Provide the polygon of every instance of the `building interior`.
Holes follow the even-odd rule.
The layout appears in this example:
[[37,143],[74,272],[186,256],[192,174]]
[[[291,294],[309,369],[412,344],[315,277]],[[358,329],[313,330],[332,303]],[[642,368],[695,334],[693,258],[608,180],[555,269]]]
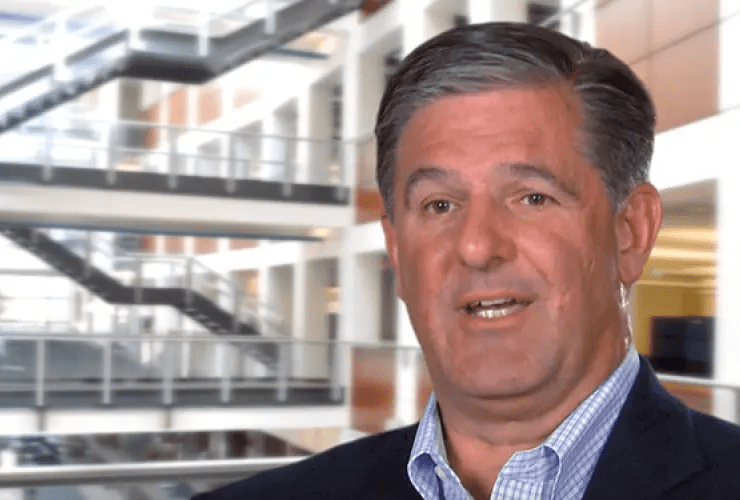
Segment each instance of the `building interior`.
[[356,437],[414,423],[420,416],[432,387],[403,302],[397,297],[380,224],[382,205],[375,179],[374,116],[386,81],[406,54],[428,38],[457,25],[498,20],[538,23],[609,50],[629,64],[650,90],[657,109],[657,135],[650,181],[661,191],[665,218],[642,278],[632,287],[629,304],[634,345],[650,360],[666,387],[691,407],[740,423],[740,285],[740,208],[732,201],[740,190],[740,153],[735,143],[740,126],[740,1],[734,0],[276,0],[84,2],[65,0],[2,0],[0,8],[0,212],[0,499],[177,499],[304,456]]

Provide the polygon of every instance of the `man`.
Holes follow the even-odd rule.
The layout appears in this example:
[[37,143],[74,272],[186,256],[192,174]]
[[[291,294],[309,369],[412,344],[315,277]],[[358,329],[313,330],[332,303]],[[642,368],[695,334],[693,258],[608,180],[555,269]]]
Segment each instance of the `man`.
[[405,301],[431,376],[434,393],[419,425],[346,444],[288,468],[266,473],[203,498],[423,499],[693,499],[740,498],[740,429],[690,410],[665,392],[632,345],[625,304],[630,286],[639,278],[661,223],[660,195],[647,179],[654,138],[654,109],[646,90],[628,67],[607,52],[532,25],[493,23],[453,29],[413,50],[390,81],[377,115],[378,179],[386,213],[382,223],[401,298]]

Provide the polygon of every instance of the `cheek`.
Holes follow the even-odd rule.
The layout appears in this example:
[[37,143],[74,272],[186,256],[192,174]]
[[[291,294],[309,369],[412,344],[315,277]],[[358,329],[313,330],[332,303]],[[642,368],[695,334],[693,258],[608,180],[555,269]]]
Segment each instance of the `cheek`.
[[411,243],[399,248],[399,278],[403,292],[402,298],[408,303],[420,302],[428,303],[430,299],[443,284],[449,259],[444,247],[441,243],[417,238],[408,238],[404,241]]
[[403,293],[401,297],[406,304],[410,319],[420,341],[427,336],[440,337],[431,333],[449,329],[449,316],[443,313],[448,310],[451,285],[453,278],[451,271],[454,255],[450,251],[450,246],[441,241],[428,238],[409,238],[404,241],[413,243],[406,246],[400,254],[399,267],[399,277]]
[[560,316],[565,312],[569,312],[588,297],[590,287],[597,272],[596,267],[596,262],[592,257],[591,242],[586,238],[578,238],[579,231],[575,228],[569,228],[564,230],[543,235],[536,239],[530,239],[525,251],[528,256],[530,266],[538,276],[539,280],[544,286],[542,292],[547,300],[548,308],[554,317]]

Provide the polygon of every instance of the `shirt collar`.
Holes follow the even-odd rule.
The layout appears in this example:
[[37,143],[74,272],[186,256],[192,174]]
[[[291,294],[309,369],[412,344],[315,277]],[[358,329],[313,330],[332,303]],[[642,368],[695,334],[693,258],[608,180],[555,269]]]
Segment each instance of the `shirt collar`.
[[[639,371],[639,355],[632,344],[626,356],[617,369],[563,421],[541,445],[533,449],[515,453],[501,471],[499,477],[515,476],[523,480],[551,481],[548,497],[560,491],[570,491],[574,499],[582,496],[608,436]],[[449,466],[442,436],[442,429],[435,395],[431,394],[420,422],[407,466],[407,472],[412,483],[424,499],[439,499],[439,477],[448,477],[462,490],[462,484]]]

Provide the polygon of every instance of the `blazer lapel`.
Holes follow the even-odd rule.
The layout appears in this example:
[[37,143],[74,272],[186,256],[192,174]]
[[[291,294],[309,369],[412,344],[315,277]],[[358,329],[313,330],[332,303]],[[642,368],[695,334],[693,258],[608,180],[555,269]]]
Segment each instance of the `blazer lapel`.
[[595,469],[583,498],[587,500],[637,500],[658,498],[677,484],[705,468],[704,459],[697,442],[689,412],[686,407],[663,389],[645,359],[641,357],[641,366],[634,385],[616,422]]

